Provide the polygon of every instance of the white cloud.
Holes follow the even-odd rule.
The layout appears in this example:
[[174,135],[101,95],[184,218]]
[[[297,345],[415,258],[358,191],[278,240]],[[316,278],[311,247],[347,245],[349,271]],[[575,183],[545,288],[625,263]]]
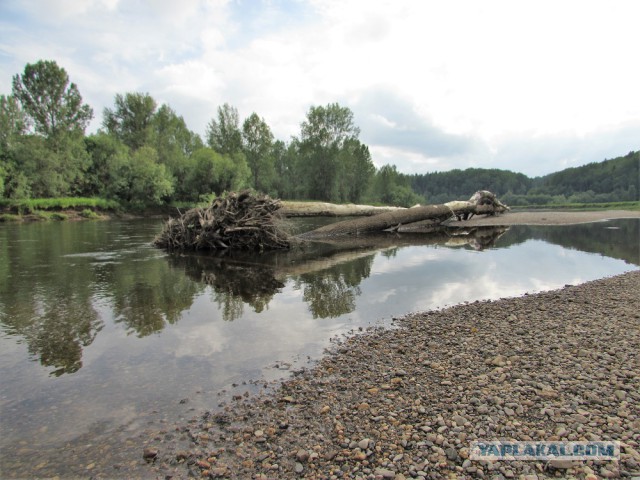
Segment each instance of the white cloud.
[[48,2],[9,0],[0,4],[0,64],[2,68],[1,93],[11,92],[11,76],[38,59],[54,59],[67,70],[97,114],[93,129],[99,125],[103,108],[112,104],[114,94],[141,90],[170,105],[185,118],[190,128],[201,134],[221,103],[230,102],[244,117],[254,111],[265,118],[278,138],[285,140],[296,134],[309,106],[337,101],[351,108],[378,165],[395,162],[401,171],[428,171],[479,166],[507,168],[535,175],[555,170],[559,164],[585,163],[623,154],[640,147],[634,139],[640,138],[640,98],[636,93],[640,67],[636,60],[636,20],[640,15],[640,4],[633,0],[611,2],[566,0],[560,3],[548,0],[514,2],[505,0],[447,2],[398,0],[363,2],[356,0],[192,0],[182,1],[52,0]]

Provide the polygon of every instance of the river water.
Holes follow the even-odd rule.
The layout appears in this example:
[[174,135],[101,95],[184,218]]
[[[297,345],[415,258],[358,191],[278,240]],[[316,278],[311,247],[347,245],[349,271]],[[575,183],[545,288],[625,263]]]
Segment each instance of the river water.
[[[640,266],[640,221],[633,219],[560,227],[512,227],[434,236],[390,234],[354,245],[320,244],[299,251],[257,255],[169,255],[149,245],[162,226],[159,220],[61,222],[0,225],[0,473],[1,478],[92,475],[118,476],[114,468],[142,468],[141,450],[145,429],[187,420],[205,409],[214,409],[230,395],[256,391],[317,360],[333,338],[375,325],[390,325],[393,316],[483,299],[493,299],[558,288],[636,269]],[[300,220],[294,228],[311,229],[310,220]]]

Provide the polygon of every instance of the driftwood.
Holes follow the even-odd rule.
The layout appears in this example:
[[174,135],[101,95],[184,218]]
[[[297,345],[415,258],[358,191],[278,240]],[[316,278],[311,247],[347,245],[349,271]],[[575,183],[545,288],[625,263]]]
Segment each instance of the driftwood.
[[231,193],[224,197],[217,197],[208,208],[191,209],[178,218],[168,220],[163,230],[153,242],[156,246],[170,250],[267,250],[288,249],[298,240],[320,240],[330,238],[343,238],[383,232],[400,232],[431,233],[441,230],[448,221],[455,218],[466,219],[475,214],[494,214],[506,211],[508,207],[500,202],[492,192],[478,191],[467,201],[456,201],[438,205],[418,206],[407,209],[389,211],[368,217],[347,220],[331,224],[296,236],[288,235],[282,227],[277,211],[282,207],[278,200],[244,191],[238,194]]
[[300,235],[301,238],[310,239],[328,237],[366,234],[383,231],[427,233],[437,230],[443,223],[454,218],[460,220],[469,218],[475,214],[489,214],[493,215],[506,211],[510,208],[501,203],[494,194],[488,191],[478,191],[467,201],[455,201],[439,205],[418,206],[408,209],[383,213],[372,217],[361,218],[334,223]]
[[154,240],[154,245],[169,250],[219,250],[223,249],[250,250],[265,250],[286,249],[291,246],[292,238],[281,228],[277,212],[280,207],[280,202],[267,196],[254,195],[247,191],[239,193],[231,193],[224,197],[217,197],[208,208],[193,208],[177,218],[172,218],[167,221],[162,231]]

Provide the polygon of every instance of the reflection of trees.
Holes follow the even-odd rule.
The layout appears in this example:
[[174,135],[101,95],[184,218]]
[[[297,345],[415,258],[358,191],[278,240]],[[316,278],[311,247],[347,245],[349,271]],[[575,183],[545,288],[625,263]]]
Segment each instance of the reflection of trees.
[[[239,318],[243,312],[243,304],[248,304],[258,313],[264,310],[277,292],[284,286],[283,282],[275,278],[273,267],[256,263],[241,263],[230,255],[195,255],[175,256],[169,257],[172,265],[183,268],[186,274],[193,279],[211,286],[213,290],[212,297],[222,310],[223,318],[229,321]],[[246,259],[251,258],[251,254],[243,252]],[[244,257],[239,255],[239,259]]]
[[[57,376],[78,371],[82,366],[82,349],[91,344],[104,325],[92,303],[92,276],[90,270],[70,270],[62,258],[67,242],[72,242],[68,227],[63,225],[35,225],[25,228],[3,229],[0,233],[0,243],[2,247],[0,254],[0,318],[7,334],[19,335],[27,345],[28,352],[39,359],[43,366],[55,368],[50,374]],[[45,270],[41,266],[43,262],[50,264]]]
[[273,252],[255,256],[246,252],[196,253],[168,257],[175,268],[181,268],[193,279],[211,286],[213,299],[220,306],[224,320],[233,320],[242,316],[244,304],[251,305],[256,312],[261,312],[284,285],[280,279],[291,278],[295,279],[295,287],[303,290],[303,300],[308,303],[314,318],[334,317],[354,311],[360,291],[359,284],[370,275],[372,265],[376,252],[392,258],[402,246],[425,245],[470,246],[477,249],[489,248],[506,229],[502,226],[467,230],[457,229],[453,232],[445,230],[432,234],[386,233],[354,237],[330,238],[308,244],[304,248],[283,252]]
[[501,247],[506,247],[533,239],[541,240],[568,248],[593,253],[597,253],[608,257],[620,259],[632,264],[640,265],[640,248],[638,242],[640,223],[637,219],[621,219],[605,222],[601,222],[564,226],[515,226],[510,228],[509,235],[505,235],[496,246]]
[[[31,355],[38,358],[43,366],[54,368],[52,374],[57,376],[78,371],[82,366],[83,349],[89,346],[104,325],[95,304],[106,302],[113,307],[114,317],[131,331],[141,336],[160,331],[166,323],[173,323],[179,319],[182,311],[190,307],[194,296],[204,288],[172,269],[163,258],[141,258],[139,248],[118,250],[118,242],[130,242],[129,238],[145,232],[139,223],[101,222],[88,222],[81,224],[62,223],[27,225],[0,229],[0,321],[6,334],[21,337]],[[108,252],[103,250],[105,246],[116,249]]]
[[321,318],[336,317],[353,311],[356,305],[355,298],[361,294],[359,284],[370,275],[374,254],[370,254],[363,257],[356,258],[344,263],[337,264],[326,270],[304,274],[300,275],[296,282],[297,288],[303,288],[303,298],[308,304],[314,318]]
[[91,344],[103,326],[103,322],[99,319],[89,300],[90,299],[74,299],[70,303],[58,301],[55,305],[47,305],[48,309],[38,321],[26,328],[23,332],[27,342],[29,353],[35,356],[39,356],[42,365],[56,368],[51,374],[57,376],[67,373],[74,373],[82,367],[82,349]]
[[116,322],[124,324],[129,332],[141,337],[160,332],[167,324],[173,324],[179,320],[183,311],[187,310],[192,304],[194,298],[203,288],[183,275],[179,274],[163,259],[155,259],[142,262],[125,262],[114,266],[110,288],[113,299],[113,308]]

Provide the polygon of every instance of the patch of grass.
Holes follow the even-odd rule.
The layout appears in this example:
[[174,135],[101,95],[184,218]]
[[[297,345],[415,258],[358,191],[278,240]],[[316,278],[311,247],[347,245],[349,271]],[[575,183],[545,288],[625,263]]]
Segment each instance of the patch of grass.
[[90,209],[85,209],[81,212],[80,212],[79,216],[88,219],[99,219],[101,218],[99,214],[98,214],[94,211]]
[[66,214],[59,212],[50,212],[41,210],[37,210],[32,213],[37,219],[50,221],[48,220],[61,221],[66,220],[69,218]]
[[78,197],[61,197],[59,198],[18,199],[4,199],[0,200],[0,206],[22,214],[34,213],[38,211],[75,209],[73,210],[85,209],[120,210],[120,205],[117,201],[100,198]]
[[0,214],[0,222],[19,222],[23,220],[23,218],[19,215],[12,214],[6,213],[2,213],[4,214]]

